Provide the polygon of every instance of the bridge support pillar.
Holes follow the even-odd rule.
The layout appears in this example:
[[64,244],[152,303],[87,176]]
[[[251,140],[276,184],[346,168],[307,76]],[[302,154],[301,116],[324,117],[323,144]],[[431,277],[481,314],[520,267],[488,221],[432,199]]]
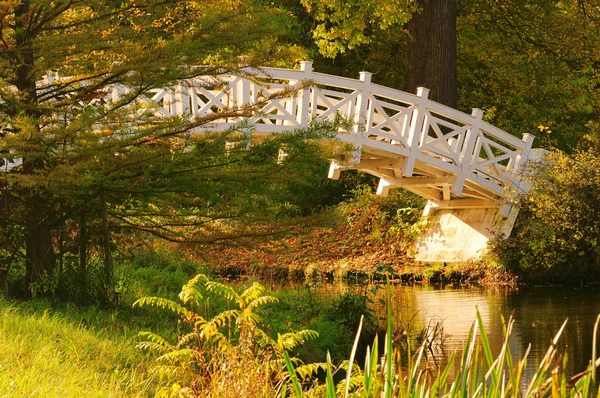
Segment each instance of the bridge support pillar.
[[[423,232],[414,242],[409,253],[417,261],[434,263],[447,262],[464,262],[479,258],[485,254],[490,240],[510,236],[518,214],[518,206],[514,206],[510,199],[476,202],[466,199],[457,199],[446,202],[442,201],[437,202],[429,200],[422,214],[426,221],[426,226]],[[530,192],[531,186],[527,179],[519,176],[512,181],[511,190],[522,194]],[[530,151],[528,162],[542,162],[548,151],[539,148]]]
[[469,260],[480,258],[485,252],[489,241],[499,234],[510,235],[517,214],[513,210],[507,219],[501,214],[502,207],[478,208],[444,208],[432,210],[432,204],[429,202],[425,210],[427,223],[424,231],[413,244],[411,254],[417,261],[434,263],[445,262],[465,262]]

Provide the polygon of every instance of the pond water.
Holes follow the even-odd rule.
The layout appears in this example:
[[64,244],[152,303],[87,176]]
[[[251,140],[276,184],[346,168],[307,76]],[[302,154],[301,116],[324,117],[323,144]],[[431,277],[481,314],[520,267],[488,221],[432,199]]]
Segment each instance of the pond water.
[[[510,340],[511,350],[515,356],[522,357],[531,343],[525,379],[534,373],[536,367],[544,356],[554,335],[568,317],[568,323],[559,342],[559,353],[568,354],[567,375],[573,375],[585,369],[591,358],[593,329],[596,318],[600,311],[600,288],[532,287],[514,289],[502,287],[420,286],[391,285],[395,328],[409,325],[413,333],[426,329],[432,330],[438,323],[442,326],[444,339],[443,348],[435,353],[436,360],[443,365],[452,353],[463,348],[467,335],[479,309],[494,355],[498,353],[503,342],[501,314],[507,319],[513,312],[515,321]],[[367,294],[372,301],[372,305],[384,326],[386,290],[385,286],[372,292],[373,285],[361,285],[325,284],[309,288],[323,298],[332,298],[349,291],[355,294]]]

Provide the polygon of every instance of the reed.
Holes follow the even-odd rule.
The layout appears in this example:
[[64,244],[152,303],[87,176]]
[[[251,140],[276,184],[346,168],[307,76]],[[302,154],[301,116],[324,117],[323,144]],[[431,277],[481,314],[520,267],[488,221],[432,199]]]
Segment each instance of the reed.
[[[413,355],[407,353],[392,345],[392,310],[388,292],[388,320],[383,354],[380,358],[377,338],[367,350],[363,367],[353,364],[358,344],[362,321],[355,340],[349,362],[337,367],[327,358],[327,376],[323,383],[314,378],[300,380],[294,372],[291,362],[287,362],[290,388],[282,388],[280,396],[313,397],[344,397],[385,398],[432,397],[464,398],[479,397],[493,398],[500,397],[600,397],[600,392],[596,380],[596,369],[600,364],[595,348],[600,318],[600,314],[595,322],[592,358],[587,370],[568,378],[563,371],[566,358],[557,366],[557,345],[567,323],[567,319],[556,334],[533,375],[528,380],[524,380],[524,372],[528,364],[529,347],[522,358],[512,358],[509,339],[514,323],[512,315],[507,322],[503,317],[504,341],[499,353],[494,357],[479,311],[468,335],[453,382],[449,382],[449,378],[456,365],[457,355],[453,354],[444,368],[430,369],[425,362],[427,342],[423,342]],[[346,377],[336,384],[333,376],[336,372],[346,370]],[[402,354],[410,356],[402,362]]]

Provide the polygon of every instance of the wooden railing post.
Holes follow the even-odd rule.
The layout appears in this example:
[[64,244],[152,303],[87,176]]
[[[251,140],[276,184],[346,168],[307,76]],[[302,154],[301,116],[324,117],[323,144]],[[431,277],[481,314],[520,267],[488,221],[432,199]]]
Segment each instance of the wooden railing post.
[[[305,87],[300,92],[298,96],[297,110],[296,119],[300,127],[308,127],[310,121],[310,117],[311,112],[310,110],[311,88]],[[311,80],[312,72],[312,62],[308,61],[301,61],[300,64],[300,68],[303,73],[304,71],[304,76],[303,81]],[[312,104],[312,106],[316,106],[316,104]]]
[[525,143],[523,148],[520,152],[516,157],[514,166],[511,175],[511,180],[518,178],[518,174],[520,173],[523,166],[527,161],[531,150],[534,139],[534,135],[527,133],[523,135],[522,140]]
[[357,95],[354,115],[353,116],[355,140],[355,151],[352,157],[351,163],[359,163],[361,159],[363,143],[365,139],[364,134],[367,129],[365,127],[370,120],[367,113],[369,109],[369,103],[370,89],[372,73],[364,71],[360,73],[359,81],[362,82],[360,91]]
[[173,104],[173,109],[175,114],[179,116],[190,113],[189,96],[183,93],[186,91],[182,85],[178,85],[174,87]]
[[478,108],[473,108],[471,116],[474,118],[470,129],[466,133],[459,160],[460,164],[460,173],[457,178],[452,187],[452,192],[456,194],[461,194],[464,187],[465,180],[471,172],[471,165],[473,161],[479,155],[473,153],[478,136],[479,131],[481,127],[484,111]]
[[420,150],[421,141],[428,128],[428,124],[424,117],[427,106],[428,96],[430,90],[426,88],[420,87],[417,90],[417,96],[419,97],[416,103],[416,109],[413,111],[409,128],[409,133],[407,141],[410,150],[409,155],[403,164],[402,175],[406,177],[412,176],[417,156]]

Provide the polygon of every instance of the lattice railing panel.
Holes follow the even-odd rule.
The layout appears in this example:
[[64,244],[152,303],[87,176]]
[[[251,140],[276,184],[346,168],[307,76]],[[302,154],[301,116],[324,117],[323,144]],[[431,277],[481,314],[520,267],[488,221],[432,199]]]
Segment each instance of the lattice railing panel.
[[462,160],[463,148],[467,135],[470,130],[471,126],[457,121],[450,121],[430,111],[425,111],[425,123],[427,126],[425,137],[421,145],[421,150],[436,158],[438,158],[445,162],[449,162],[455,165],[459,165]]
[[359,93],[358,91],[352,91],[348,92],[342,91],[336,91],[329,89],[316,87],[311,90],[311,119],[333,120],[337,114],[338,114],[346,118],[351,118],[355,115],[356,105],[356,100]]
[[408,148],[409,146],[407,139],[411,119],[413,112],[417,107],[413,104],[408,104],[395,101],[376,95],[369,96],[369,108],[367,122],[365,129],[365,133],[367,137],[386,142],[390,144]]
[[471,171],[486,178],[497,180],[508,181],[516,170],[515,169],[518,165],[518,159],[521,153],[520,148],[512,146],[508,143],[498,142],[499,140],[485,131],[480,130],[477,135],[474,152],[477,156],[474,156],[469,167]]

